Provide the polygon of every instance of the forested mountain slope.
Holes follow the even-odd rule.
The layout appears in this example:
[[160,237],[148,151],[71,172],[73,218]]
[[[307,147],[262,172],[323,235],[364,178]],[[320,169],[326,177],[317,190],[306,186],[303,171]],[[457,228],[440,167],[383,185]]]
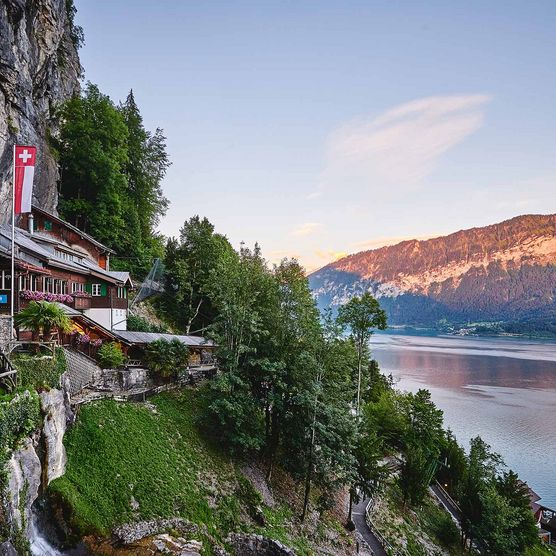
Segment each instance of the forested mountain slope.
[[370,290],[387,310],[390,324],[433,326],[444,320],[452,322],[481,321],[532,321],[548,323],[556,317],[556,215],[524,215],[490,226],[460,231],[446,236],[423,241],[411,240],[373,250],[357,253],[330,264],[310,275],[310,284],[321,308],[339,306],[353,296],[366,290]]

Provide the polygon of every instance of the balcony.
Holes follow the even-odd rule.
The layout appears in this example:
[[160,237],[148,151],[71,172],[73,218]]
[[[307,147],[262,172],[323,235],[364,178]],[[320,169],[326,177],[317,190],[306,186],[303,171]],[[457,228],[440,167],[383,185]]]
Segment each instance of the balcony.
[[28,290],[24,290],[19,292],[19,296],[22,304],[26,304],[31,301],[43,301],[63,303],[77,310],[85,310],[91,308],[91,297],[88,293],[82,292],[76,292],[72,295],[66,294],[58,294]]

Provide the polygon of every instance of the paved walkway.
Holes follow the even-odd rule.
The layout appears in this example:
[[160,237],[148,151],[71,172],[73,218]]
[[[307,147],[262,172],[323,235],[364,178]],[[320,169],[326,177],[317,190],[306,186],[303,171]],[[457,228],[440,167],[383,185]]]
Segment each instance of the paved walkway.
[[459,525],[461,522],[461,513],[458,507],[454,503],[446,494],[437,484],[433,484],[429,487],[440,500],[446,509],[452,516]]
[[358,532],[359,532],[370,547],[375,556],[387,556],[387,554],[378,540],[366,523],[365,516],[365,509],[370,499],[363,499],[357,504],[353,506],[352,514],[352,518]]

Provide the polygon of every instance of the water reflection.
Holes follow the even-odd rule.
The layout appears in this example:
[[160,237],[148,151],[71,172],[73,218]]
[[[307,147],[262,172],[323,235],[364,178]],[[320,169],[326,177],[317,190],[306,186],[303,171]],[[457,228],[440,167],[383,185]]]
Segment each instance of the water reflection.
[[446,423],[466,447],[470,438],[479,434],[502,454],[508,466],[512,467],[542,496],[544,504],[556,508],[556,393],[556,345],[545,342],[523,342],[514,340],[397,336],[374,336],[371,348],[384,373],[393,373],[401,389],[412,391],[425,387],[431,391],[434,400],[444,412]]

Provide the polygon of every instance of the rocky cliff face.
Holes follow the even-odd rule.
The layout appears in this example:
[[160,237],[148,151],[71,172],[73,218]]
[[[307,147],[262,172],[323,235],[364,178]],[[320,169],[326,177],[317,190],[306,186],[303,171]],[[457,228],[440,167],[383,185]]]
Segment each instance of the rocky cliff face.
[[34,201],[47,210],[55,211],[57,203],[57,189],[58,169],[52,153],[48,146],[46,138],[49,133],[57,134],[57,124],[53,114],[55,107],[78,91],[81,69],[73,37],[74,33],[68,11],[73,4],[64,0],[0,0],[0,221],[5,221],[9,216],[11,204],[12,156],[14,143],[37,145],[38,151],[38,160],[35,177]]
[[512,320],[526,318],[551,318],[556,316],[556,215],[526,215],[490,226],[461,231],[447,236],[424,241],[410,240],[396,245],[359,253],[344,258],[310,275],[310,283],[321,307],[341,305],[354,295],[370,290],[388,311],[390,324],[433,325],[441,320]]

